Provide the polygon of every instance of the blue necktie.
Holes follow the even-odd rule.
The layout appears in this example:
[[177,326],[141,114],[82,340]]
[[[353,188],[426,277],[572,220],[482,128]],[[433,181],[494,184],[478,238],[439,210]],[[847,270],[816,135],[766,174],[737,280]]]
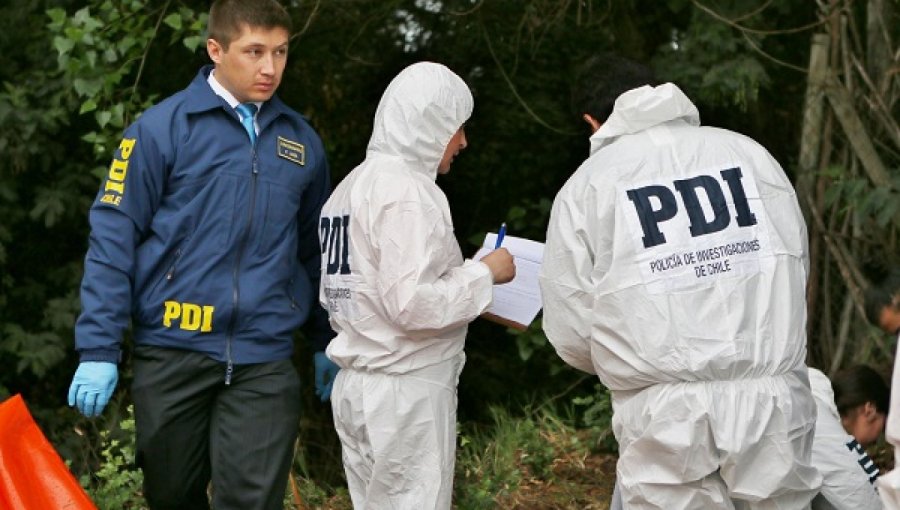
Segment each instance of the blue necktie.
[[256,138],[256,134],[254,122],[254,116],[257,110],[257,105],[250,103],[242,103],[235,108],[239,113],[241,117],[241,121],[243,126],[247,132],[251,142],[251,145],[255,144]]

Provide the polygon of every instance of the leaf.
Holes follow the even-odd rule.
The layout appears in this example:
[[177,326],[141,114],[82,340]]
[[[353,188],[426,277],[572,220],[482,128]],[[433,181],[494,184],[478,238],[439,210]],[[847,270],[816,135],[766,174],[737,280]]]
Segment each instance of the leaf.
[[534,352],[534,348],[529,339],[522,335],[516,338],[517,347],[519,356],[522,361],[527,361],[531,357]]
[[112,63],[118,61],[118,56],[114,48],[110,47],[105,49],[103,53],[103,60],[107,63]]
[[135,46],[136,40],[134,36],[128,35],[120,40],[117,45],[118,51],[123,55],[127,54],[128,50]]
[[43,217],[45,226],[49,228],[56,224],[58,220],[65,211],[65,207],[61,199],[61,191],[55,190],[40,190],[35,200],[35,205],[29,213],[30,217],[35,220]]
[[94,68],[96,67],[97,59],[97,52],[94,50],[90,50],[85,53],[85,56],[90,68]]
[[181,14],[177,13],[172,13],[164,18],[164,23],[172,28],[176,30],[181,30],[182,26],[182,18]]
[[83,114],[88,112],[93,111],[97,108],[97,104],[94,100],[89,98],[83,102],[80,109],[79,114]]
[[65,10],[60,8],[53,8],[46,11],[46,13],[50,19],[50,23],[51,27],[59,27],[66,21],[67,17]]
[[189,36],[184,38],[183,41],[184,46],[188,48],[191,52],[196,52],[198,48],[204,40],[204,37],[197,35],[199,36]]
[[74,42],[70,39],[65,38],[60,36],[56,36],[53,40],[53,44],[59,55],[66,55],[71,51],[74,46]]
[[113,126],[118,127],[122,127],[124,124],[124,107],[122,103],[118,103],[113,106],[112,113],[111,122]]
[[112,113],[107,110],[99,111],[94,115],[100,128],[103,129],[110,121],[112,117]]
[[71,19],[72,23],[78,25],[83,25],[88,22],[91,18],[90,11],[89,7],[85,7],[78,10]]
[[78,95],[82,97],[93,97],[98,94],[102,87],[102,82],[98,80],[87,80],[80,78],[74,79],[72,85]]

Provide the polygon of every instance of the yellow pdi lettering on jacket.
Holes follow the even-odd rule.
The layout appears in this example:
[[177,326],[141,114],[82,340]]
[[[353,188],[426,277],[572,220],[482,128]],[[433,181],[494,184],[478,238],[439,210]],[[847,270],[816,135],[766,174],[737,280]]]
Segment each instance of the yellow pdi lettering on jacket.
[[105,194],[100,200],[103,203],[107,203],[113,205],[118,206],[124,193],[125,178],[127,173],[128,165],[128,160],[136,143],[136,139],[132,139],[124,138],[119,146],[119,157],[113,159],[104,188]]
[[173,322],[178,322],[178,326],[182,329],[190,331],[211,332],[214,312],[214,306],[206,305],[199,305],[191,303],[181,303],[174,301],[165,301],[164,306],[163,325],[168,328],[173,328]]

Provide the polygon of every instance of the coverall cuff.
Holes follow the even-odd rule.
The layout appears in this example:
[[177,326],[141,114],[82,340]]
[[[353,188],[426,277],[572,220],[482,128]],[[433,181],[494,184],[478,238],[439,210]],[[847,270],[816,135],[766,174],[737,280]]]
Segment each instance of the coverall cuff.
[[472,266],[470,267],[478,268],[482,271],[491,282],[492,286],[494,282],[494,277],[492,272],[489,266],[485,263],[480,260],[470,259],[465,259],[462,267]]

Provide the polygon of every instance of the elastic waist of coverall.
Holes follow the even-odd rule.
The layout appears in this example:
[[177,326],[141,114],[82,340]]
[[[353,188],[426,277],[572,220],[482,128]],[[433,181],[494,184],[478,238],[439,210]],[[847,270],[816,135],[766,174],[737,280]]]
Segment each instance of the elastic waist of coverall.
[[389,378],[401,378],[441,387],[449,391],[456,391],[459,377],[466,361],[465,352],[461,352],[450,359],[402,373],[387,372],[382,369],[364,370],[353,368],[344,368],[340,369],[370,376]]
[[770,374],[749,375],[732,379],[727,379],[705,380],[658,382],[641,388],[630,390],[610,390],[610,395],[615,404],[622,405],[635,396],[640,394],[645,391],[662,386],[680,386],[691,387],[712,386],[713,392],[715,386],[730,386],[744,384],[757,381],[762,382],[769,380],[775,380],[785,378],[796,378],[809,388],[809,384],[807,370],[805,364],[782,373]]

